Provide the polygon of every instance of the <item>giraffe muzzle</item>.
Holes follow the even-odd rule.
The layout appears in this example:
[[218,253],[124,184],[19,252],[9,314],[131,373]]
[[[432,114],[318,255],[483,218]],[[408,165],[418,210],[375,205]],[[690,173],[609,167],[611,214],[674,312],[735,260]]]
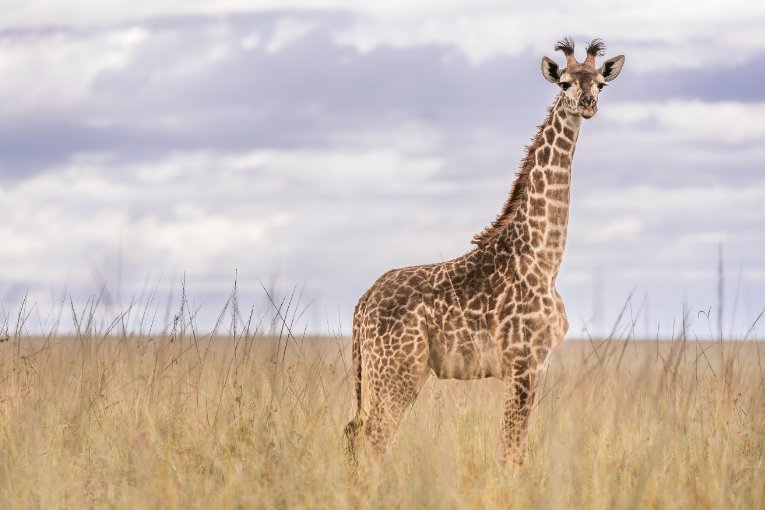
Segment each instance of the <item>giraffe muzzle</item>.
[[579,102],[579,107],[581,111],[584,118],[588,119],[594,116],[597,111],[597,99],[593,96],[588,95],[581,98]]

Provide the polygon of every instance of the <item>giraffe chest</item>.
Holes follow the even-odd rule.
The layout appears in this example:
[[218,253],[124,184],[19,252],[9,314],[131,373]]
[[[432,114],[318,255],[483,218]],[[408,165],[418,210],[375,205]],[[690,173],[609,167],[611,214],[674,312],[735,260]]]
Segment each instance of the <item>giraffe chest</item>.
[[554,290],[541,294],[527,293],[524,300],[499,299],[486,301],[484,309],[468,309],[454,307],[441,310],[439,327],[434,329],[429,337],[430,347],[430,366],[440,378],[471,379],[489,377],[504,377],[512,365],[520,358],[526,366],[542,366],[547,362],[548,354],[564,337],[568,327],[565,309],[559,295]]

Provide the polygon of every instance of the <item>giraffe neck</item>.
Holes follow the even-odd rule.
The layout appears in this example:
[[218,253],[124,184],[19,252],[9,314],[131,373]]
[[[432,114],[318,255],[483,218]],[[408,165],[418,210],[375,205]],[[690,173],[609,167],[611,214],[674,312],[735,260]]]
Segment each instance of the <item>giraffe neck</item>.
[[515,214],[504,233],[504,243],[499,243],[516,255],[531,254],[542,267],[549,269],[555,277],[561,262],[566,241],[569,209],[572,160],[582,120],[581,116],[569,114],[565,111],[563,98],[559,95],[528,150],[521,170],[514,186],[525,186],[525,192],[520,194]]
[[513,264],[521,256],[534,258],[541,268],[549,272],[552,278],[556,278],[566,240],[570,189],[571,165],[582,117],[569,114],[565,110],[561,93],[551,108],[545,121],[540,127],[531,145],[527,147],[527,152],[511,191],[502,211],[492,224],[474,237],[472,242],[477,246],[477,250],[497,256],[495,263],[501,265],[503,260]]

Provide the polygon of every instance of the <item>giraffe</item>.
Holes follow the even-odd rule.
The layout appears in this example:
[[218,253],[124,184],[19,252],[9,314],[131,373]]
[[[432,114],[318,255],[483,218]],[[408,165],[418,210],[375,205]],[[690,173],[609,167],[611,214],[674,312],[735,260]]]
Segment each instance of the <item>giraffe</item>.
[[596,114],[599,92],[620,73],[624,62],[623,54],[607,60],[597,69],[595,59],[605,54],[605,44],[596,38],[586,46],[586,59],[581,64],[575,58],[573,41],[565,37],[554,46],[566,56],[566,68],[562,68],[545,55],[541,63],[543,78],[561,88],[525,155],[509,195],[498,217],[472,240],[473,250],[460,257],[445,262],[394,269],[382,275],[361,297],[354,311],[352,330],[352,356],[355,382],[356,414],[344,429],[347,450],[354,465],[357,461],[355,444],[362,427],[369,454],[379,463],[383,459],[404,414],[432,372],[436,377],[464,380],[495,377],[505,382],[499,461],[521,463],[527,447],[527,426],[537,382],[544,372],[552,350],[561,343],[569,327],[563,301],[555,287],[567,235],[572,160],[583,117],[588,120]]

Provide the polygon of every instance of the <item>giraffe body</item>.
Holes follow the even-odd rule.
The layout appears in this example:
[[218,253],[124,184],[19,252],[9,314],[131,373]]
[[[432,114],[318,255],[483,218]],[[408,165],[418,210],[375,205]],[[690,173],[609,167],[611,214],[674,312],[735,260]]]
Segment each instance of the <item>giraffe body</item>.
[[[597,111],[596,98],[602,83],[616,77],[624,57],[608,60],[600,70],[594,69],[594,57],[603,47],[596,39],[588,48],[588,59],[580,65],[573,58],[573,43],[561,42],[569,66],[561,71],[550,59],[543,60],[543,74],[562,88],[527,152],[507,202],[497,219],[473,240],[476,248],[459,258],[440,263],[396,269],[383,274],[359,300],[353,316],[353,358],[356,380],[357,414],[345,429],[349,452],[355,457],[355,439],[363,425],[369,452],[378,460],[384,455],[405,412],[431,373],[439,378],[474,379],[493,377],[506,381],[506,400],[502,423],[501,460],[521,458],[536,383],[545,368],[553,348],[561,342],[568,329],[565,307],[555,285],[566,241],[572,161],[582,119],[591,117]],[[602,70],[614,60],[620,59],[607,73]]]

